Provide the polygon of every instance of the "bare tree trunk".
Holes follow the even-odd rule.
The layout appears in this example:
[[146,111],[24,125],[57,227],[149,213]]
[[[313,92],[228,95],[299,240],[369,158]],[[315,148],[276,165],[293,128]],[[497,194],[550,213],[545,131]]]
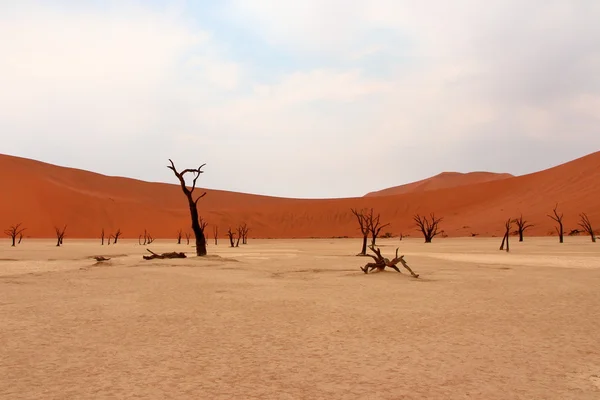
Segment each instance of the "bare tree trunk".
[[359,254],[360,255],[366,255],[367,248],[368,236],[369,235],[365,235],[364,237],[363,235],[363,241],[361,251]]
[[[180,182],[183,191],[188,201],[192,226],[196,241],[196,252],[197,256],[204,256],[207,254],[206,245],[206,241],[203,230],[199,222],[199,216],[197,208],[197,202],[206,195],[206,191],[196,199],[193,198],[193,192],[196,186],[196,182],[201,173],[203,173],[202,168],[205,164],[196,169],[188,169],[178,172],[172,160],[169,159],[171,165],[167,167],[173,171]],[[194,173],[193,184],[191,190],[187,188],[184,177],[186,173]]]
[[564,214],[558,214],[557,210],[558,204],[557,204],[554,209],[553,211],[554,215],[548,215],[548,217],[552,219],[558,223],[558,227],[554,227],[559,235],[559,243],[563,243],[564,241],[563,217]]

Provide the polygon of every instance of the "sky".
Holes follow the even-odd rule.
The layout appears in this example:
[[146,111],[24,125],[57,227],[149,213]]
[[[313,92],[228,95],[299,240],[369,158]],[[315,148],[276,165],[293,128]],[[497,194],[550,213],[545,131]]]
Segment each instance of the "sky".
[[351,197],[433,176],[444,171],[479,171],[506,172],[518,175],[548,168],[600,150],[600,0],[420,0],[200,0],[196,1],[128,0],[0,0],[0,152],[105,174],[161,182],[178,183],[167,165],[170,157],[179,169],[205,165],[200,187],[297,198]]

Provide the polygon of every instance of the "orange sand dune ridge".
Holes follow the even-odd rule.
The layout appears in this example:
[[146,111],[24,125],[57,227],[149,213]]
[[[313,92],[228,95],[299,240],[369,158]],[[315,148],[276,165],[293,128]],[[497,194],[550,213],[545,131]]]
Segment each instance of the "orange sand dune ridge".
[[497,180],[510,178],[514,175],[503,173],[505,174],[476,171],[468,173],[450,172],[444,172],[436,176],[415,182],[368,193],[364,197],[384,196],[395,195],[418,192],[429,191],[447,188],[452,188]]
[[[521,214],[535,226],[528,231],[529,235],[550,235],[555,225],[546,215],[559,203],[559,210],[564,212],[565,232],[578,228],[578,214],[585,211],[600,230],[600,151],[544,171],[526,175],[459,185],[441,183],[439,189],[416,190],[396,195],[333,199],[294,199],[263,196],[207,189],[208,195],[199,202],[199,212],[209,223],[207,235],[212,237],[212,226],[218,226],[221,238],[230,226],[234,229],[239,223],[246,222],[250,228],[250,237],[271,238],[299,238],[344,236],[355,237],[360,235],[350,208],[374,208],[390,226],[381,231],[418,237],[412,218],[414,213],[428,214],[432,212],[445,218],[440,226],[449,237],[468,236],[474,233],[484,236],[502,235],[504,220]],[[0,180],[2,191],[0,198],[0,228],[21,222],[27,229],[27,237],[54,237],[54,226],[68,225],[66,238],[96,238],[103,228],[108,234],[120,228],[125,238],[136,238],[146,229],[156,238],[174,238],[178,230],[191,231],[186,200],[177,184],[152,183],[125,178],[113,177],[6,155],[0,155],[0,170],[5,171]]]

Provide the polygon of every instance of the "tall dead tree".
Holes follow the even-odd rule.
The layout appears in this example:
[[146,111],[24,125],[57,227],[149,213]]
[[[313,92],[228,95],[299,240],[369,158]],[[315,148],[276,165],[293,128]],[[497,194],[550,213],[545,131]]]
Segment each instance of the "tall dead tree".
[[434,213],[430,213],[430,219],[425,216],[421,216],[417,214],[412,217],[424,237],[426,243],[431,243],[433,238],[439,233],[438,230],[439,224],[444,218],[436,218]]
[[247,237],[249,230],[247,223],[243,223],[240,227],[241,228],[241,232],[240,230],[242,244],[247,244]]
[[534,226],[535,225],[529,224],[528,224],[526,220],[524,220],[522,215],[521,213],[520,217],[514,220],[517,226],[517,230],[519,235],[519,242],[523,242],[524,240],[524,234],[525,230],[526,230]]
[[[139,236],[138,241],[139,244],[142,245],[151,244],[154,240],[154,238],[148,233],[146,229],[144,230],[144,234]],[[142,237],[143,239],[143,244],[142,241]]]
[[380,214],[375,215],[372,207],[368,213],[364,214],[367,227],[368,230],[371,234],[371,246],[376,246],[376,240],[381,230],[385,227],[390,225],[389,223],[381,224],[380,219]]
[[351,209],[351,211],[357,219],[358,225],[359,223],[360,230],[363,236],[363,241],[362,245],[361,252],[356,255],[359,256],[367,256],[367,244],[369,232],[369,229],[364,211],[359,211],[355,209]]
[[[194,233],[196,241],[196,252],[197,256],[204,256],[207,254],[206,245],[206,240],[202,226],[200,225],[197,207],[197,202],[207,194],[204,192],[194,200],[193,193],[196,187],[196,183],[199,176],[203,173],[202,168],[207,164],[203,164],[196,169],[186,169],[180,172],[176,168],[172,160],[169,159],[171,165],[167,167],[172,170],[180,182],[181,188],[187,199],[190,212],[191,222],[192,229]],[[192,174],[193,176],[192,186],[189,190],[185,181],[185,174]]]
[[65,230],[66,232],[67,225],[65,225],[62,229],[57,227],[55,227],[55,231],[57,239],[57,245],[55,246],[59,247],[63,244],[63,240],[65,235]]
[[[113,239],[113,244],[115,244],[117,243],[119,238],[122,234],[122,233],[119,227],[115,233],[114,235],[111,235]],[[109,244],[110,242],[110,237],[109,239]]]
[[218,227],[216,224],[213,228],[213,232],[214,240],[215,245],[218,245]]
[[580,216],[580,220],[579,224],[584,230],[586,232],[591,236],[591,239],[595,244],[596,240],[595,233],[593,229],[590,221],[588,217],[585,213],[581,213]]
[[3,232],[11,238],[12,242],[12,243],[11,247],[15,247],[16,243],[16,239],[18,235],[19,237],[19,243],[21,242],[22,234],[26,229],[27,228],[21,228],[22,223],[18,223],[18,224],[11,226]]
[[243,235],[243,226],[241,225],[239,225],[237,229],[237,238],[236,242],[235,247],[239,247],[240,241],[242,239]]
[[554,207],[553,214],[555,215],[550,215],[548,214],[547,216],[555,221],[558,225],[555,229],[557,232],[559,236],[559,243],[563,243],[564,241],[563,220],[563,212],[559,215],[557,211],[558,205],[558,204]]
[[509,238],[511,226],[513,221],[509,218],[505,223],[505,233],[500,247],[499,250],[504,250],[504,247],[506,243],[506,252],[509,252]]
[[104,245],[105,236],[105,232],[104,228],[102,228],[101,235],[101,245]]
[[235,234],[230,227],[227,232],[229,239],[230,243],[230,247],[235,247],[234,238],[235,240]]
[[183,234],[181,229],[179,229],[177,239],[177,244],[181,244],[182,234]]

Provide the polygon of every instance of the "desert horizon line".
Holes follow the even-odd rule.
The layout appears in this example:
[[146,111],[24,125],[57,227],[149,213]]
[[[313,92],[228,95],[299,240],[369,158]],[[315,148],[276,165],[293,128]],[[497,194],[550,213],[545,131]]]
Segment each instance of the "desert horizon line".
[[[297,200],[327,200],[350,199],[358,199],[381,192],[400,187],[418,183],[446,175],[459,174],[457,175],[485,174],[498,177],[498,180],[517,178],[532,175],[564,165],[574,161],[588,157],[600,152],[600,150],[596,150],[589,153],[565,162],[558,163],[546,168],[523,174],[515,174],[508,172],[499,172],[480,170],[475,170],[466,172],[446,170],[441,171],[436,174],[417,180],[406,182],[383,188],[374,189],[360,196],[336,197],[309,197],[287,196],[280,196],[263,193],[247,191],[239,191],[212,187],[198,186],[199,189],[240,194],[278,199]],[[136,178],[124,175],[112,175],[96,171],[73,166],[64,165],[8,153],[0,153],[0,156],[11,157],[56,167],[80,171],[110,178],[125,179],[132,180],[138,182],[153,184],[161,184],[179,186],[178,182],[158,180],[152,180]],[[394,196],[394,194],[381,194],[377,196]],[[203,166],[210,164],[202,162]]]

